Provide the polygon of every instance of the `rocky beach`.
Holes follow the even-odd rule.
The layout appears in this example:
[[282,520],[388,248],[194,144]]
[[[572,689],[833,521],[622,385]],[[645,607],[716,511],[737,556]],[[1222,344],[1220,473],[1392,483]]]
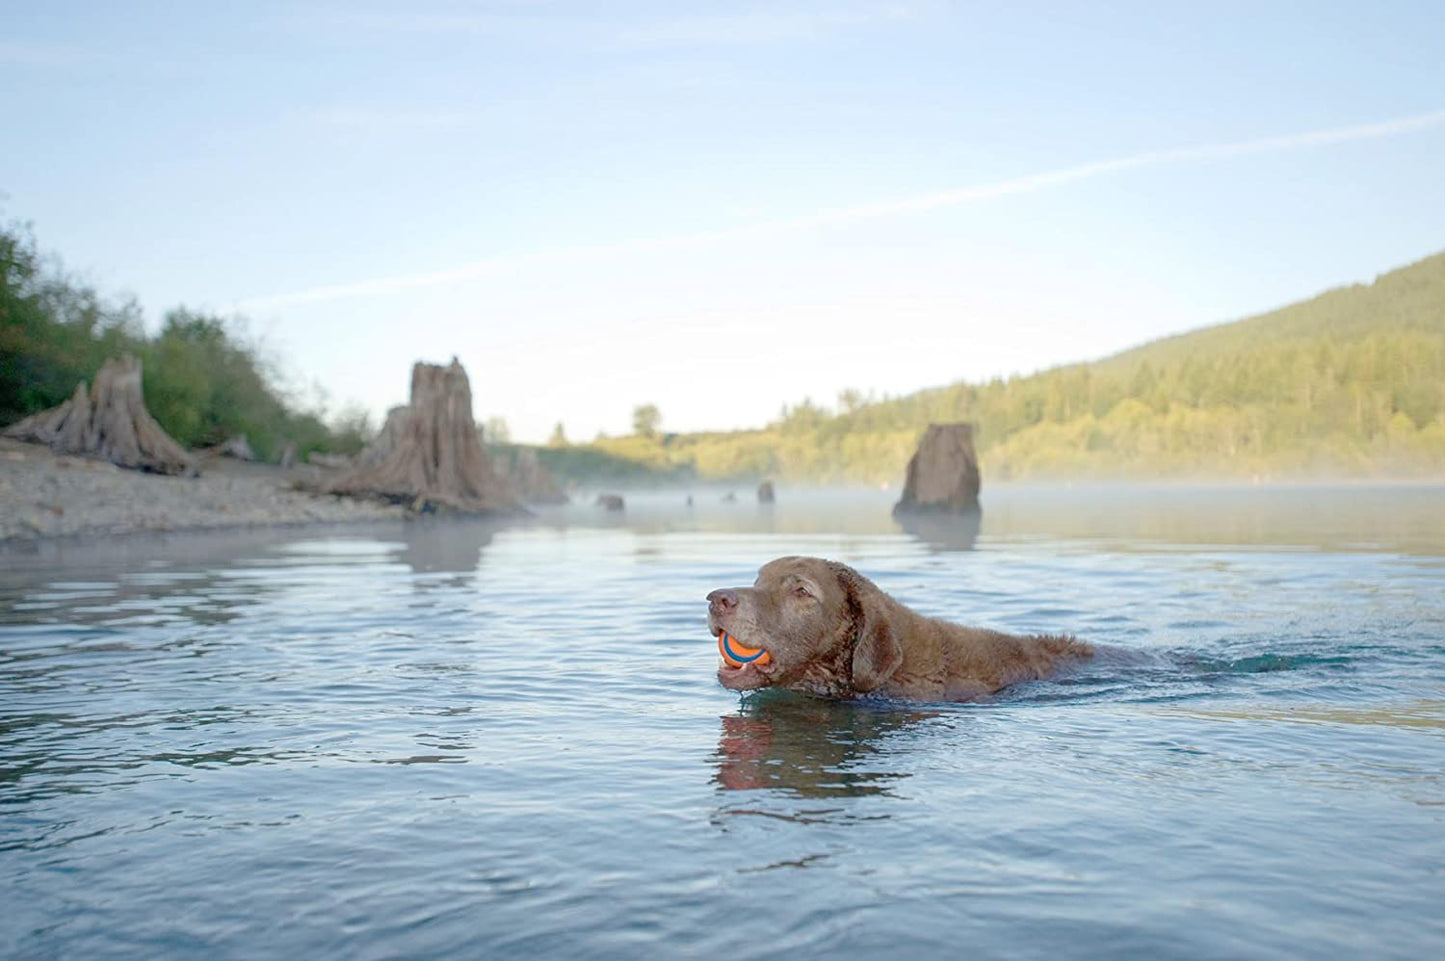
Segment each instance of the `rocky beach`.
[[81,535],[102,535],[306,524],[333,524],[396,519],[404,516],[403,508],[375,501],[308,492],[292,488],[296,483],[314,480],[318,468],[302,465],[289,469],[219,457],[203,461],[200,477],[167,476],[122,469],[105,461],[57,454],[40,445],[0,439],[0,547],[42,539]]

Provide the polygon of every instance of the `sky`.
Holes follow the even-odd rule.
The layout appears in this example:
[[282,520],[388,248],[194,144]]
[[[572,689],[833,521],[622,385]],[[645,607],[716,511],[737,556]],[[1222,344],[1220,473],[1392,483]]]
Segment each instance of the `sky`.
[[690,2],[91,3],[0,1],[0,219],[30,222],[41,246],[107,294],[138,297],[153,328],[177,305],[227,315],[274,360],[301,401],[373,411],[405,402],[412,362],[460,359],[470,374],[477,418],[504,417],[514,438],[542,442],[560,421],[572,440],[629,432],[635,405],[657,404],[665,431],[758,427],[805,398],[830,406],[844,388],[889,395],[1094,358],[1170,333],[1254,314],[1445,250],[1445,5],[1424,3],[1210,3]]

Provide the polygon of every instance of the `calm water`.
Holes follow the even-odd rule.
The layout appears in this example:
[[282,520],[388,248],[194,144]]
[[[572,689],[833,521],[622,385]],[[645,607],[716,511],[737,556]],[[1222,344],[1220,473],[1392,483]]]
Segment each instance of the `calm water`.
[[[899,530],[882,495],[790,495],[770,511],[703,493],[690,513],[675,495],[633,498],[625,521],[576,506],[519,528],[435,524],[56,545],[0,558],[0,956],[22,958],[815,957],[832,950],[858,957],[1105,958],[1442,957],[1445,940],[1445,488],[1324,490],[988,490],[982,526]],[[702,597],[712,588],[750,582],[760,562],[790,552],[845,559],[920,611],[1017,631],[1069,631],[1142,654],[975,705],[834,704],[774,693],[742,700],[718,687]]]

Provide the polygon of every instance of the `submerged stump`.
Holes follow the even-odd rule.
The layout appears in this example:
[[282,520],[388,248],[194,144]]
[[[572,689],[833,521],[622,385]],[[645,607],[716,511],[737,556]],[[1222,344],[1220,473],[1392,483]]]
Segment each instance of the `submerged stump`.
[[969,423],[930,424],[908,466],[904,494],[893,510],[895,516],[910,513],[965,513],[978,511],[981,480],[973,440],[973,426],[970,422]]
[[196,473],[192,457],[152,418],[144,402],[141,361],[129,354],[106,362],[94,377],[91,391],[81,382],[68,402],[19,421],[6,429],[3,436],[43,444],[58,453],[93,457],[110,461],[118,466],[165,474]]
[[480,441],[473,416],[469,379],[455,357],[448,367],[417,362],[413,367],[410,402],[401,412],[393,411],[379,441],[387,443],[386,449],[365,452],[357,458],[358,467],[326,483],[323,489],[334,493],[380,497],[391,501],[407,503],[420,512],[444,508],[473,513],[518,512],[521,506],[504,481],[494,471]]

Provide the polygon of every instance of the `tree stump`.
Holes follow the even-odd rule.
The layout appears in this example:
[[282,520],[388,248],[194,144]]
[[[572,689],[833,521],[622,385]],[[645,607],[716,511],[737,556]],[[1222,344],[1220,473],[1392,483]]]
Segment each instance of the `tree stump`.
[[400,444],[410,413],[410,408],[405,405],[398,405],[389,409],[386,420],[381,430],[373,441],[355,457],[355,463],[358,468],[370,467],[381,462]]
[[58,453],[96,457],[124,467],[165,474],[196,473],[192,458],[150,415],[144,403],[141,363],[135,357],[129,355],[107,361],[95,375],[91,392],[81,381],[71,399],[55,408],[33,415],[5,429],[4,436],[47,445]]
[[760,485],[757,491],[757,496],[759,503],[766,504],[770,504],[775,502],[775,492],[773,483],[769,480],[764,480]]
[[413,367],[410,404],[398,418],[394,443],[372,463],[361,457],[356,468],[326,483],[324,489],[334,493],[375,496],[412,505],[417,511],[429,511],[441,507],[472,513],[511,512],[521,510],[516,498],[493,470],[477,435],[468,376],[455,357],[448,367],[417,362]]
[[893,510],[894,515],[931,512],[952,513],[965,513],[979,510],[979,495],[981,480],[973,440],[973,425],[969,423],[930,424],[917,450],[908,464],[904,494]]

